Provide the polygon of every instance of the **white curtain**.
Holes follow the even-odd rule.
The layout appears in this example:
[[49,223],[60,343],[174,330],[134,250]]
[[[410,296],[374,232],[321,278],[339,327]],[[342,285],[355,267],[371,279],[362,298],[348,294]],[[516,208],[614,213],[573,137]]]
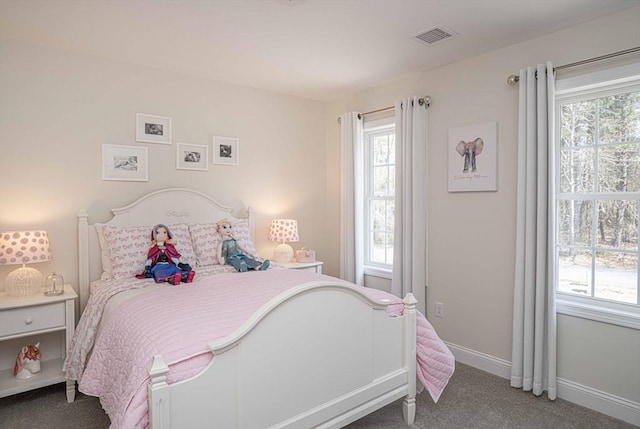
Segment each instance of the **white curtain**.
[[363,164],[364,160],[363,139],[363,123],[361,115],[357,112],[347,112],[340,117],[341,128],[341,205],[340,236],[340,278],[360,285],[364,285],[364,241],[362,236],[364,191],[364,179]]
[[546,63],[520,71],[518,153],[517,228],[514,298],[511,386],[540,395],[546,390],[549,399],[556,399],[556,320],[553,247],[554,239],[554,182],[550,178],[554,157],[553,149],[554,97],[555,82],[552,63]]
[[427,210],[427,108],[419,104],[419,98],[415,96],[395,102],[396,127],[395,176],[395,213],[393,273],[391,291],[396,296],[403,297],[408,293],[426,286],[427,270]]

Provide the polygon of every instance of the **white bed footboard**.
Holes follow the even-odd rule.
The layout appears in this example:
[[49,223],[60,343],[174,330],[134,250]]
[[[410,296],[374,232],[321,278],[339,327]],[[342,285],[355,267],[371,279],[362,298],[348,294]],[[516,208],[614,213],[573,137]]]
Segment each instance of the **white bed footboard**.
[[168,369],[161,356],[156,355],[150,364],[149,407],[151,428],[158,429],[197,427],[238,428],[327,428],[342,427],[404,396],[403,415],[407,424],[412,424],[415,415],[416,375],[416,299],[409,293],[404,301],[405,308],[402,317],[389,317],[385,312],[386,303],[374,302],[356,289],[341,283],[314,282],[298,286],[275,298],[263,307],[234,333],[223,341],[209,344],[214,356],[208,367],[196,377],[170,385],[165,382]]

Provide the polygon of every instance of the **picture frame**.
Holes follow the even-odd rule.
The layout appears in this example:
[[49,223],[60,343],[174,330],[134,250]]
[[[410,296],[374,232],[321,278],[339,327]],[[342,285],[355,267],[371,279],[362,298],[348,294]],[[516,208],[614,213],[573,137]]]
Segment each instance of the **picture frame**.
[[176,154],[176,169],[183,170],[208,171],[209,161],[209,145],[202,145],[186,143],[177,143]]
[[239,165],[239,139],[237,138],[217,136],[213,136],[212,151],[212,164]]
[[145,147],[104,144],[102,146],[102,180],[111,181],[148,181],[148,149]]
[[164,144],[170,145],[172,142],[172,118],[170,117],[146,114],[142,113],[136,113],[136,141],[138,142]]
[[498,122],[486,122],[478,124],[449,129],[448,142],[448,192],[473,192],[498,191]]

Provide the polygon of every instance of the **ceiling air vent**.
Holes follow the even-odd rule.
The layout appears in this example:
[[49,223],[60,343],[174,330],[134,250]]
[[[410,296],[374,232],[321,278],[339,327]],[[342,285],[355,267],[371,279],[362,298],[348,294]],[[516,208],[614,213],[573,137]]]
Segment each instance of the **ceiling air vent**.
[[458,34],[452,31],[446,29],[442,27],[436,27],[423,31],[416,35],[415,38],[421,41],[430,45],[444,41],[458,36]]

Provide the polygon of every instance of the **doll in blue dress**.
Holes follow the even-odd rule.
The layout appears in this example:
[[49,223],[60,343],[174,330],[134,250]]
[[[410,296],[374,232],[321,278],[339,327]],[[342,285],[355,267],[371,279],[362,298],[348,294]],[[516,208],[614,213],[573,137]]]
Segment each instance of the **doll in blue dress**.
[[222,240],[218,245],[217,252],[217,257],[220,264],[225,265],[225,264],[233,266],[238,272],[245,272],[249,270],[257,270],[262,271],[267,269],[270,265],[270,261],[265,259],[262,263],[248,255],[250,253],[240,245],[234,237],[232,229],[232,225],[228,219],[224,218],[218,222],[216,228]]

